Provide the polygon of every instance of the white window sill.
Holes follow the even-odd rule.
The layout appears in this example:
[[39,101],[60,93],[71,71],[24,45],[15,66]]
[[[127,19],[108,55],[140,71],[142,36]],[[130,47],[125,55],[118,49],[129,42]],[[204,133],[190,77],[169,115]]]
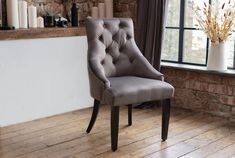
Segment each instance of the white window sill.
[[164,68],[170,68],[179,69],[193,71],[201,73],[213,74],[227,76],[234,76],[235,78],[235,70],[229,69],[225,71],[215,71],[207,70],[207,67],[203,66],[199,66],[184,64],[175,63],[165,62],[161,62],[161,67]]

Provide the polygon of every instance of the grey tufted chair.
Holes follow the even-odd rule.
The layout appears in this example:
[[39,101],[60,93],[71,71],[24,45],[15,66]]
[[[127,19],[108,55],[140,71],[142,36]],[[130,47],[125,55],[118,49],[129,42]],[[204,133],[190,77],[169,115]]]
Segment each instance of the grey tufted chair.
[[128,125],[132,125],[132,104],[150,101],[164,100],[163,101],[162,134],[162,139],[164,142],[167,138],[170,110],[170,100],[173,96],[174,92],[174,88],[169,84],[163,81],[163,75],[152,67],[139,50],[134,40],[133,23],[131,19],[124,18],[118,19],[115,18],[111,19],[88,19],[86,25],[88,44],[88,69],[89,75],[91,96],[95,99],[94,104],[93,112],[87,131],[88,134],[94,125],[98,112],[100,103],[111,105],[111,143],[113,152],[117,149],[118,139],[119,113],[119,107],[123,105],[128,105]]

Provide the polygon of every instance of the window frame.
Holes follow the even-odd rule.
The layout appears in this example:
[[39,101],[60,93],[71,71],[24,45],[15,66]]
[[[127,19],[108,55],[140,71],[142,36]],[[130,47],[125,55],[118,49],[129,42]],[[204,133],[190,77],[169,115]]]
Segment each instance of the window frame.
[[[210,44],[209,38],[207,38],[206,49],[206,55],[205,64],[193,63],[189,62],[185,62],[183,61],[184,49],[184,34],[185,30],[201,30],[196,28],[190,27],[184,27],[185,25],[185,13],[186,1],[188,0],[180,0],[180,12],[179,23],[179,27],[175,27],[167,26],[165,27],[166,31],[168,29],[175,29],[179,30],[179,35],[178,50],[177,55],[178,53],[178,59],[177,61],[171,60],[162,59],[161,61],[166,62],[182,64],[194,65],[199,66],[206,66],[207,64],[209,48],[209,42]],[[235,40],[234,43],[234,51],[233,62],[233,66],[228,68],[231,69],[235,69]],[[208,0],[211,5],[212,0]]]

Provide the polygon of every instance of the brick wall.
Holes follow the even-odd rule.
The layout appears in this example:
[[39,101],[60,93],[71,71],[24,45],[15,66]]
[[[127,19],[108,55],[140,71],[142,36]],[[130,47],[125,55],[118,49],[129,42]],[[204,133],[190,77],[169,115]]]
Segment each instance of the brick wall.
[[131,17],[135,23],[136,21],[136,1],[138,0],[114,0],[114,16],[117,17]]
[[[70,19],[70,11],[72,4],[73,0],[27,0],[29,1],[33,1],[36,6],[40,3],[46,6],[46,7],[51,6],[55,15],[61,15],[65,17]],[[114,16],[117,17],[132,17],[134,20],[135,22],[136,12],[136,0],[113,0],[114,6]],[[98,2],[104,2],[104,0],[75,0],[76,3],[79,10],[79,18],[80,22],[84,22],[84,21],[88,15],[89,16],[92,5],[97,5]],[[5,4],[6,0],[2,0],[3,6],[3,13],[4,23],[6,23],[6,17]]]
[[172,84],[175,88],[175,96],[173,100],[173,106],[200,111],[227,118],[234,122],[235,122],[235,77],[230,76],[226,76],[218,74],[211,74],[204,72],[196,72],[189,70],[182,70],[171,68],[163,68],[162,71],[165,76],[166,81]]

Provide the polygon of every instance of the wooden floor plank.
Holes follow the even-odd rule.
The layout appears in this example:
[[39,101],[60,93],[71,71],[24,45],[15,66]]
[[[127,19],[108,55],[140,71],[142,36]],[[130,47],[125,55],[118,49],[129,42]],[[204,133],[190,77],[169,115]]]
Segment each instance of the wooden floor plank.
[[[149,127],[156,125],[155,127],[157,129],[155,133],[151,133],[156,136],[158,136],[158,140],[160,137],[159,133],[160,131],[160,126],[156,126],[160,123],[155,123],[155,121],[150,121],[150,119],[148,119],[149,123],[148,122],[144,123],[145,122],[137,122],[140,124],[136,124],[134,127],[121,129],[119,135],[120,139],[124,141],[119,141],[119,146],[121,146],[124,144],[126,145],[132,143],[138,139],[144,139],[142,138],[153,136],[149,133],[144,135],[143,133],[149,131]],[[106,139],[106,141],[104,142],[97,142],[97,144],[93,143],[88,146],[85,150],[79,149],[79,145],[74,146],[73,148],[77,149],[76,150],[70,149],[65,153],[66,152],[60,153],[61,154],[50,156],[53,157],[61,156],[62,157],[67,156],[73,154],[77,155],[81,155],[81,152],[85,153],[88,151],[94,151],[94,149],[98,149],[97,150],[96,154],[104,150],[105,151],[110,151],[110,132],[108,131],[105,137],[103,136],[102,135],[101,139]],[[95,137],[93,141],[92,139],[91,142],[97,141],[96,140],[96,139],[100,139]],[[145,126],[142,124],[145,124],[149,126]],[[85,156],[81,156],[83,157],[87,157],[87,155]],[[143,134],[140,136],[138,135]],[[98,148],[101,147],[102,149]],[[75,153],[80,152],[77,154]],[[154,119],[156,118],[155,116]]]
[[[176,122],[178,123],[171,122],[171,126],[169,135],[170,135],[174,134],[172,133],[173,131],[175,135],[178,132],[187,130],[187,128],[181,126],[182,124],[186,125],[188,122],[188,125],[192,124],[192,121],[196,119],[194,118],[198,118],[198,116],[196,115],[191,115],[191,117],[186,117],[179,121],[182,123]],[[136,140],[140,134],[138,133],[134,135],[132,139],[132,136],[129,141],[130,142],[125,142],[123,145],[123,141],[122,140],[126,140],[128,139],[121,139],[121,143],[120,141],[119,144],[119,148],[118,155],[120,155],[120,153],[119,151],[121,150],[122,157],[124,153],[125,150],[128,153],[130,153],[132,149],[136,149],[135,147],[131,148],[127,148],[130,146],[131,146],[138,143],[137,142],[142,140],[142,139],[138,140]],[[160,141],[160,128],[162,127],[158,126],[160,127],[153,129],[157,131],[151,135],[150,133],[146,133],[146,135],[147,136],[143,137],[143,141],[141,144],[142,145],[146,143],[142,143],[146,141],[145,138],[147,138],[151,141]],[[99,154],[99,152],[105,152],[105,149],[108,153],[110,151],[108,147],[108,149],[101,148],[104,146],[95,148],[95,150],[89,151],[94,153],[92,154]],[[171,130],[171,128],[174,128],[174,130]],[[155,138],[150,138],[152,137],[151,136],[153,137]],[[105,155],[106,153],[102,154]],[[130,137],[130,135],[127,136]],[[150,137],[146,137],[149,136],[150,136]],[[149,141],[148,144],[150,143]],[[130,145],[127,144],[129,143]],[[79,154],[81,154],[80,152]],[[114,156],[113,154],[112,156]],[[124,146],[124,149],[123,147]]]
[[[106,120],[106,124],[107,126],[101,130],[105,131],[105,133],[100,130],[95,129],[93,130],[95,131],[88,135],[92,135],[89,137],[85,137],[79,140],[75,140],[64,144],[61,144],[57,146],[52,146],[51,148],[47,149],[46,150],[42,152],[40,151],[37,153],[35,154],[47,154],[51,152],[52,151],[60,151],[60,148],[64,148],[65,146],[70,147],[74,147],[72,146],[78,145],[78,148],[81,142],[82,144],[82,140],[91,139],[93,137],[98,139],[102,138],[104,139],[105,137],[103,135],[109,136],[109,127],[108,127],[109,125],[109,120]],[[84,130],[77,134],[85,135]],[[126,126],[126,119],[125,122],[122,123]],[[141,120],[143,121],[146,119]],[[111,141],[109,140],[108,140],[109,142]],[[142,116],[145,117],[147,116]],[[140,114],[139,116],[141,116]]]
[[[66,128],[63,130],[61,130],[51,134],[45,133],[46,134],[42,137],[37,138],[35,137],[37,139],[30,139],[23,142],[16,143],[12,145],[4,147],[5,148],[0,151],[4,152],[8,151],[12,149],[16,151],[13,153],[21,153],[22,149],[21,151],[22,148],[24,152],[25,145],[26,146],[30,146],[30,148],[34,149],[35,144],[37,147],[39,143],[45,144],[49,147],[54,145],[52,144],[58,144],[61,142],[65,142],[69,140],[73,140],[73,139],[86,136],[85,131],[85,129],[88,123],[86,120],[84,123],[84,120],[80,120],[80,122],[75,122],[79,125],[77,125],[71,128]],[[99,125],[102,127],[104,127],[108,125],[107,121],[110,119],[105,119],[103,116],[103,121],[102,121],[97,120],[97,125]],[[133,115],[136,117],[145,117],[149,115],[151,113],[153,113],[153,111],[148,111],[149,114],[145,114],[145,112],[142,113],[138,112],[136,116],[136,114]],[[127,121],[124,119],[121,121],[126,124]],[[123,114],[126,112],[124,111],[123,110],[124,113]],[[42,147],[38,148],[41,149],[41,148]],[[102,116],[101,119],[102,120]]]
[[64,157],[75,158],[89,158],[97,157],[101,158],[110,157],[114,158],[125,157],[129,158],[138,157],[188,157],[206,157],[225,156],[233,158],[235,154],[234,150],[235,144],[235,131],[234,127],[227,124],[225,120],[182,109],[173,108],[170,122],[169,137],[166,142],[161,142],[160,136],[161,128],[161,108],[149,109],[133,109],[133,125],[127,128],[127,108],[122,106],[120,113],[119,148],[115,153],[110,150],[110,107],[106,106],[102,106],[95,125],[91,133],[87,135],[85,132],[91,115],[92,109],[90,108],[67,113],[50,117],[16,125],[0,128],[0,158],[36,158],[40,157],[44,158],[60,158]]
[[[32,129],[33,128],[40,129],[40,128],[42,129],[47,127],[51,124],[56,124],[60,122],[61,120],[65,121],[65,120],[69,119],[70,116],[79,115],[79,113],[82,117],[84,113],[90,113],[90,108],[85,108],[87,109],[77,110],[79,111],[69,112],[61,115],[57,115],[49,117],[43,118],[44,119],[39,119],[32,121],[24,123],[16,124],[2,128],[1,131],[2,135],[7,134],[13,132],[19,132],[23,133],[24,131],[28,131]],[[107,108],[102,108],[105,110],[107,110]]]
[[[64,124],[59,124],[59,125],[48,128],[42,129],[43,130],[38,130],[33,132],[21,134],[17,136],[15,136],[11,138],[6,139],[3,141],[3,145],[5,146],[11,144],[16,144],[17,142],[21,143],[23,141],[36,138],[43,136],[47,136],[51,134],[54,135],[56,135],[56,132],[61,132],[70,128],[78,128],[75,126],[85,127],[88,123],[91,113],[88,114],[90,115],[84,115],[88,117],[78,117],[77,115],[77,119],[71,120],[68,122]],[[108,119],[109,117],[108,112],[104,112],[105,115],[100,116],[98,119]],[[140,112],[136,112],[136,115],[139,115]],[[144,111],[141,113],[145,113]],[[124,114],[125,116],[127,115],[125,114]]]
[[[146,157],[161,157],[161,155],[165,155],[170,158],[179,157],[186,154],[196,150],[197,149],[198,149],[201,147],[205,147],[210,144],[213,143],[222,138],[224,138],[229,135],[231,135],[231,132],[234,132],[234,130],[232,131],[226,126],[221,126],[220,128],[216,129],[210,130],[206,132],[194,137],[179,143],[172,146],[168,146],[166,149],[162,150],[159,151],[148,156]],[[190,148],[185,148],[188,146]],[[180,150],[175,150],[175,149],[179,149]],[[173,152],[174,154],[171,153]]]
[[184,154],[184,153],[189,152],[195,149],[196,147],[189,145],[185,143],[179,143],[179,144],[172,146],[169,147],[153,154],[146,156],[146,158],[161,158],[165,157],[170,158],[175,158],[179,157]]
[[[107,121],[106,125],[109,125],[105,128],[102,127],[100,131],[99,131],[96,129],[94,129],[94,132],[92,132],[90,137],[83,137],[83,138],[78,140],[78,139],[73,140],[73,141],[62,144],[60,144],[57,146],[53,146],[42,151],[39,151],[35,153],[32,153],[31,156],[37,155],[38,156],[47,155],[51,153],[59,153],[58,155],[60,156],[73,153],[74,152],[86,150],[90,148],[93,148],[93,143],[96,139],[99,140],[105,140],[106,143],[110,144],[110,135],[109,120],[105,120]],[[152,127],[155,123],[157,126],[157,122],[160,123],[160,115],[157,115],[156,117],[156,112],[152,111],[154,112],[149,113],[149,117],[143,116],[139,119],[136,117],[133,118],[133,122],[137,122],[132,125],[137,127],[135,128],[134,127],[130,129],[129,128],[125,128],[126,126],[126,119],[123,123],[124,125],[123,132],[130,134],[131,134],[131,130],[138,132],[138,127],[142,129],[142,130],[146,130],[150,127]],[[82,148],[80,147],[83,142],[83,140],[87,141],[87,139],[91,140],[92,146],[91,144],[87,146],[82,146]],[[66,148],[66,150],[63,150],[64,152],[60,154],[61,150],[61,148]],[[84,131],[83,130],[80,134],[84,135]],[[140,120],[138,122],[136,121],[134,120]],[[141,115],[137,115],[140,117],[141,117]],[[150,121],[152,123],[147,123]],[[185,114],[183,115],[187,115],[189,114]],[[139,122],[139,126],[135,126],[138,125]],[[119,134],[122,135],[122,133]],[[174,117],[174,112],[173,115]],[[74,151],[72,150],[75,149]],[[152,122],[151,120],[152,118]]]
[[[121,154],[122,157],[143,157],[150,154],[168,147],[169,146],[176,144],[182,141],[190,138],[206,131],[212,128],[213,129],[218,127],[222,123],[217,122],[215,123],[207,124],[201,120],[203,123],[196,123],[191,122],[191,124],[184,124],[186,128],[182,128],[178,130],[175,128],[169,133],[169,137],[167,141],[162,143],[160,139],[154,138],[148,138],[142,141],[136,142],[134,143],[119,149],[120,153],[116,155],[118,158]],[[113,154],[112,153],[108,151],[108,153],[103,153],[100,157],[107,155],[111,156]],[[206,122],[209,123],[211,122]]]
[[235,153],[235,143],[225,148],[224,149],[214,153],[206,157],[209,158],[216,158],[214,157],[219,158],[227,158],[233,156]]
[[219,151],[220,150],[221,150],[235,143],[235,135],[234,133],[232,134],[227,136],[206,146],[200,148],[184,156],[181,157],[184,158],[189,158],[193,157],[194,158],[198,158],[205,157]]

